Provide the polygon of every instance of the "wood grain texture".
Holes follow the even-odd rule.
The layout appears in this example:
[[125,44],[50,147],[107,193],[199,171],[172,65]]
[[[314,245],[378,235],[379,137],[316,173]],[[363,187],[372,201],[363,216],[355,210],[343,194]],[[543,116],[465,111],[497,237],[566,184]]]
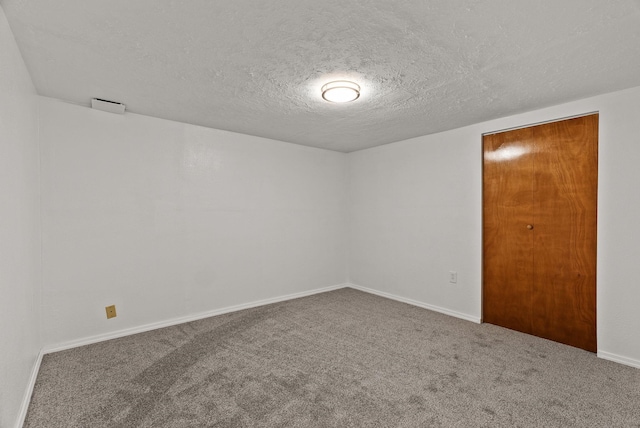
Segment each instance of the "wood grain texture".
[[598,114],[490,135],[484,137],[483,268],[483,317],[484,321],[596,352],[596,255]]
[[538,126],[534,128],[536,147],[534,186],[534,221],[536,225],[534,232],[534,275],[533,298],[534,311],[533,330],[536,335],[591,351],[596,352],[596,247],[598,128],[598,114]]
[[531,142],[531,130],[522,128],[507,135],[503,133],[486,136],[484,140],[484,197],[483,212],[484,280],[483,317],[484,321],[527,333],[532,333],[532,311],[531,300],[534,268],[533,263],[533,234],[525,226],[533,222],[533,153],[528,152]]

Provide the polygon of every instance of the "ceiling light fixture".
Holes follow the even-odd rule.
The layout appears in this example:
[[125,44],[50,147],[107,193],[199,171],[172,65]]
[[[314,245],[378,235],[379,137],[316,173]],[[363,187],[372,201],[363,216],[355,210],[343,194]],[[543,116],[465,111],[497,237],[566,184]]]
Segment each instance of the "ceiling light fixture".
[[346,81],[332,81],[322,86],[321,90],[323,99],[330,102],[339,103],[351,102],[359,98],[360,94],[360,86],[354,82]]

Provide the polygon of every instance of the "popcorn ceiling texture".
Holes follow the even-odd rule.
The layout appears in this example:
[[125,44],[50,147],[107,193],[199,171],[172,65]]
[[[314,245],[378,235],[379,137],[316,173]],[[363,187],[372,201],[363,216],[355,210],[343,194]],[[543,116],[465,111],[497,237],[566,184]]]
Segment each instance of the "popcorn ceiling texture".
[[[123,102],[131,112],[306,145],[347,152],[432,133],[586,97],[640,85],[640,3],[636,0],[605,2],[592,0],[492,1],[394,1],[284,0],[270,2],[244,0],[226,1],[117,0],[106,2],[87,2],[80,0],[0,0],[39,94],[89,106],[93,96]],[[351,78],[363,86],[361,98],[345,106],[326,103],[320,98],[320,86],[333,78]]]

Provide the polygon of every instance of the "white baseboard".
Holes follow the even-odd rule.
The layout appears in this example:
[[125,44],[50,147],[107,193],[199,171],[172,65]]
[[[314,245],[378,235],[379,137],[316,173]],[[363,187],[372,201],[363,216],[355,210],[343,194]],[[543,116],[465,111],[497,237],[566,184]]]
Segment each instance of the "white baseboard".
[[345,286],[358,290],[383,297],[409,304],[415,306],[430,310],[451,316],[479,324],[481,323],[481,318],[451,310],[411,299],[402,297],[389,293],[380,291],[350,283]]
[[598,350],[597,357],[600,358],[618,363],[636,368],[640,368],[640,360],[638,360],[618,355],[604,351]]
[[48,345],[43,348],[43,354],[53,353],[86,345],[131,335],[202,319],[210,317],[280,302],[299,298],[330,291],[345,288],[347,284],[336,285],[261,300],[232,306],[186,316],[153,323],[93,336],[83,338],[72,341],[54,345]]
[[27,414],[31,398],[35,385],[37,377],[44,353],[41,349],[38,355],[32,369],[31,374],[23,398],[21,406],[19,410],[18,416],[15,427],[18,428],[22,428],[24,424]]

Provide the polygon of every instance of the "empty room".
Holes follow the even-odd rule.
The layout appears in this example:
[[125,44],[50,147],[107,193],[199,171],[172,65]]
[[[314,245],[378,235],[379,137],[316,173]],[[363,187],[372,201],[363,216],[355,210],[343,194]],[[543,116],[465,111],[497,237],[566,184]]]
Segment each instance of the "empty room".
[[397,1],[277,0],[273,2],[181,0],[91,1],[0,0],[0,428],[96,427],[640,427],[640,1],[599,1]]

